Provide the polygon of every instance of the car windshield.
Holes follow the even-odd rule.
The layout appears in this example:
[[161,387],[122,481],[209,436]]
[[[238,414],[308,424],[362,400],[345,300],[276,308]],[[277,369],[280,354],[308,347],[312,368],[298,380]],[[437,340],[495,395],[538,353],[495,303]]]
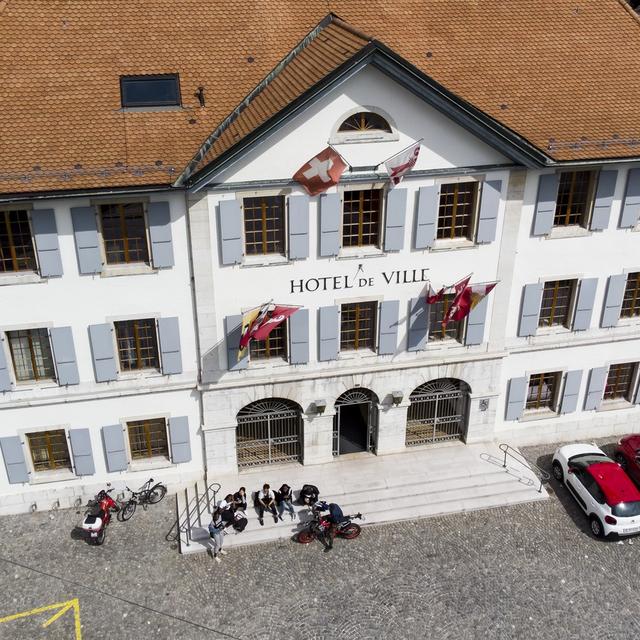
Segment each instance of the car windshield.
[[581,454],[571,457],[568,462],[572,465],[580,468],[585,469],[592,464],[598,463],[609,462],[614,462],[604,454],[595,453],[589,452],[591,453]]
[[620,503],[612,507],[612,515],[619,517],[631,517],[640,515],[640,501],[630,501],[632,502]]

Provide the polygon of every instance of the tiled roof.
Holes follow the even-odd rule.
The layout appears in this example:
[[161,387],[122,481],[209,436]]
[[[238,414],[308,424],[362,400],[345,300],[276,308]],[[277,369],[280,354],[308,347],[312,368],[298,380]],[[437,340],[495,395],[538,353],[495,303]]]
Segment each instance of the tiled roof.
[[[134,2],[9,0],[0,4],[0,193],[162,184],[171,184],[204,142],[275,68],[331,11],[355,28],[380,41],[430,77],[558,160],[640,156],[640,120],[637,107],[640,97],[640,21],[622,0],[459,0],[265,0],[240,3],[233,0],[138,0]],[[175,110],[125,112],[120,109],[119,76],[124,75],[179,72],[183,107]],[[211,152],[211,158],[279,106],[265,103],[276,92],[282,100],[304,87],[286,87],[286,69],[272,83],[279,90],[257,100]],[[345,52],[327,55],[327,71],[366,40],[352,33],[345,43]],[[200,84],[205,87],[206,106],[201,109],[194,94]],[[305,77],[312,83],[324,70],[317,65]],[[311,52],[302,51],[291,64],[303,64]]]

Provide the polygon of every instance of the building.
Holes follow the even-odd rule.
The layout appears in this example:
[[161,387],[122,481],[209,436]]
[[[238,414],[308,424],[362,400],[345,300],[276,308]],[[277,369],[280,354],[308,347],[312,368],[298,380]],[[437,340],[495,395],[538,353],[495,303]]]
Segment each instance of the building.
[[[633,114],[639,90],[639,20],[623,1],[460,6],[454,19],[450,3],[436,1],[412,8],[412,20],[402,16],[407,3],[333,3],[307,2],[304,10],[280,1],[234,11],[234,25],[262,35],[245,46],[215,12],[194,0],[181,4],[170,25],[160,2],[141,17],[133,6],[86,15],[87,10],[50,8],[47,21],[20,2],[4,8],[14,46],[29,25],[35,34],[25,68],[37,91],[50,86],[39,117],[17,109],[2,125],[9,164],[0,174],[4,223],[0,330],[3,335],[0,492],[5,512],[68,502],[105,482],[136,482],[155,470],[175,486],[208,470],[209,477],[249,466],[277,463],[329,464],[339,455],[379,455],[447,441],[532,443],[624,433],[638,428],[640,265],[637,261],[640,208],[640,126]],[[451,298],[427,306],[424,293],[472,274],[472,283],[499,283],[466,320],[440,327]],[[337,186],[311,198],[291,176],[330,143],[351,165]],[[238,354],[241,314],[269,300],[302,307],[265,340]],[[383,161],[421,139],[419,161],[399,186],[390,188]],[[204,42],[185,26],[194,16],[216,36]],[[52,39],[60,44],[52,61],[37,58],[37,47]],[[500,50],[485,46],[499,25],[503,39]],[[95,75],[81,83],[78,74],[95,64]],[[599,39],[568,38],[583,31],[600,34]],[[57,63],[65,72],[61,83],[52,69]],[[88,95],[86,108],[77,109],[79,95]],[[110,37],[112,23],[122,38]]]

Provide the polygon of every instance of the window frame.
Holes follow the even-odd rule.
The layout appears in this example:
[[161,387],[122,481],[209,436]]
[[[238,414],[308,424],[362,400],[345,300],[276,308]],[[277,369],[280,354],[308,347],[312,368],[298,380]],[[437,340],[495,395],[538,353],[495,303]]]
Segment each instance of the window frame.
[[[168,414],[157,414],[124,418],[121,423],[126,434],[125,440],[130,469],[134,471],[136,466],[146,466],[161,463],[161,466],[167,466],[171,463],[171,447],[169,429],[169,424],[170,418]],[[164,420],[167,454],[134,457],[129,430],[129,424],[134,423],[145,423]]]
[[[285,362],[289,362],[289,319],[287,319],[272,330],[265,341],[256,341],[252,339],[249,344],[247,350],[250,363],[256,363],[254,364],[273,362],[277,362],[281,360]],[[263,342],[269,343],[273,334],[279,330],[284,334],[280,338],[282,341],[282,353],[277,355],[269,355],[271,347],[270,344],[265,344],[265,351],[268,355],[264,357],[256,357],[256,353],[252,353],[252,345]]]
[[[6,218],[7,215],[13,212],[24,212],[29,233],[33,258],[33,268],[27,269],[21,269],[4,271],[0,271],[0,278],[34,275],[39,276],[40,268],[33,230],[31,215],[32,208],[31,205],[19,204],[21,205],[6,205],[0,206],[0,218]],[[15,245],[12,251],[15,253]]]
[[[339,241],[339,255],[346,255],[357,254],[365,252],[383,253],[385,228],[386,228],[386,203],[388,191],[384,184],[378,183],[363,183],[365,184],[354,185],[341,190],[340,195],[340,207],[341,205],[339,232],[340,236]],[[347,246],[344,244],[345,222],[345,198],[346,194],[356,192],[363,193],[369,191],[378,191],[380,195],[379,215],[376,244],[360,244]],[[359,211],[359,218],[363,218],[364,209],[362,215]],[[358,226],[361,224],[359,219]]]
[[[633,404],[635,393],[637,389],[640,376],[640,361],[625,361],[623,362],[612,362],[607,365],[607,375],[605,380],[602,398],[602,403],[613,404],[623,402]],[[631,366],[628,379],[627,388],[624,394],[607,397],[607,388],[609,385],[609,378],[614,367],[618,368],[627,365]]]
[[[7,328],[2,331],[7,345],[5,355],[8,355],[7,363],[11,363],[11,372],[13,377],[14,385],[22,387],[28,385],[39,385],[52,383],[57,384],[58,376],[49,327],[35,326],[28,326],[24,327],[19,327]],[[15,333],[26,332],[30,333],[34,331],[40,331],[46,333],[47,342],[51,364],[51,376],[44,375],[26,379],[19,379],[14,353],[11,344],[10,334]],[[36,367],[35,358],[32,347],[32,340],[29,334],[29,359],[35,372]]]
[[[39,478],[53,474],[74,475],[74,471],[75,467],[69,441],[68,433],[68,429],[63,426],[55,426],[35,430],[27,429],[22,430],[21,434],[21,438],[24,442],[28,451],[28,455],[24,457],[28,462],[29,469],[33,475]],[[68,460],[68,466],[55,466],[44,469],[37,469],[37,464],[34,458],[31,440],[31,436],[36,437],[56,432],[62,432]],[[50,454],[52,450],[47,446]]]
[[[339,354],[343,354],[366,353],[366,352],[377,353],[378,345],[378,332],[380,301],[376,299],[368,299],[364,300],[360,300],[344,301],[339,304],[339,332],[338,336],[339,344]],[[357,324],[359,320],[359,311],[360,305],[370,305],[372,309],[372,320],[370,343],[361,347],[358,343],[358,335],[361,330]],[[356,306],[355,332],[354,341],[355,345],[352,349],[343,347],[343,329],[344,307]]]
[[[575,308],[579,287],[580,277],[571,276],[544,280],[540,283],[543,285],[538,318],[538,323],[537,327],[538,331],[543,330],[552,331],[561,328],[568,330],[572,330],[573,323],[575,312]],[[554,283],[568,282],[572,282],[571,289],[568,298],[566,317],[563,322],[550,324],[546,322],[542,324],[543,316],[542,314],[545,290],[546,284]],[[554,305],[551,309],[555,309]],[[555,295],[557,296],[557,289]]]
[[[476,244],[480,205],[482,194],[482,184],[484,180],[471,177],[451,180],[452,179],[444,179],[438,182],[438,208],[436,218],[435,241],[434,248],[448,244],[466,244],[464,243]],[[469,237],[464,237],[456,236],[445,238],[438,238],[438,232],[440,227],[442,188],[446,186],[456,186],[456,191],[459,185],[470,183],[474,184],[474,199],[470,214]]]
[[[180,80],[179,72],[174,73],[154,74],[124,75],[120,76],[119,80],[120,94],[120,103],[122,109],[138,109],[142,110],[146,109],[165,108],[169,107],[178,108],[182,107]],[[177,102],[171,101],[137,102],[125,103],[125,94],[124,87],[127,81],[135,82],[160,80],[161,79],[175,79],[176,95]]]
[[[154,269],[152,259],[152,249],[149,226],[148,215],[148,198],[137,198],[133,199],[101,200],[92,203],[95,209],[101,256],[103,267],[102,275],[107,275],[123,270],[127,273],[136,270],[152,271]],[[109,263],[105,238],[102,210],[102,206],[115,206],[122,207],[133,204],[140,204],[142,208],[142,212],[144,227],[144,237],[147,249],[147,261],[137,261]],[[122,211],[120,215],[122,218]]]
[[[552,223],[552,232],[557,229],[571,229],[580,228],[589,230],[591,219],[593,214],[599,171],[590,169],[576,170],[559,170],[556,174],[558,178],[558,189],[556,193],[556,197]],[[585,211],[580,222],[568,224],[556,224],[557,211],[560,192],[560,186],[563,175],[570,174],[575,175],[579,173],[590,173],[585,206]],[[570,194],[570,201],[568,206],[570,206],[572,199],[572,195]],[[565,216],[572,215],[565,212]]]
[[[236,197],[239,202],[242,215],[242,241],[243,257],[245,261],[280,260],[288,256],[288,235],[289,229],[288,222],[289,192],[266,192],[248,193],[239,193]],[[282,201],[282,223],[281,234],[282,250],[277,252],[270,252],[248,253],[247,248],[247,236],[245,212],[245,200],[261,198],[280,198]],[[262,234],[264,235],[267,231],[263,225]],[[262,244],[264,245],[266,241],[263,237]]]
[[[538,371],[527,374],[527,388],[523,413],[534,414],[551,412],[557,414],[559,409],[560,398],[561,396],[560,392],[563,387],[563,381],[566,371],[557,369],[549,371]],[[544,376],[554,376],[554,385],[552,389],[552,397],[549,404],[540,406],[540,399],[541,391],[538,392],[538,404],[534,407],[527,406],[529,402],[529,391],[531,387],[532,378],[536,377],[540,377],[540,383],[544,382]],[[539,384],[539,388],[542,389],[543,385]]]
[[[427,347],[431,344],[435,345],[444,344],[451,342],[455,342],[463,345],[466,325],[466,318],[459,321],[451,321],[447,327],[455,325],[455,336],[448,335],[451,330],[448,327],[444,336],[437,339],[431,337],[434,335],[433,328],[434,324],[432,321],[432,309],[441,303],[435,303],[432,305],[427,305],[429,316],[429,328],[427,340]],[[445,294],[444,299],[445,304],[443,305],[442,318],[446,315],[449,307],[455,297],[455,293]],[[438,320],[436,317],[435,323],[440,323],[440,327],[439,331],[442,332],[441,323],[442,319]]]
[[[627,279],[626,280],[620,312],[619,320],[632,320],[640,317],[640,270],[635,271],[630,271],[625,274]],[[635,291],[632,300],[631,311],[637,311],[636,313],[624,314],[625,300],[627,297],[627,293],[629,286],[631,276],[635,276]]]
[[[347,143],[352,144],[378,142],[399,141],[399,135],[397,127],[393,118],[385,111],[377,106],[367,105],[360,105],[347,111],[334,123],[329,140],[329,144],[342,144]],[[373,113],[382,118],[386,121],[392,132],[387,132],[380,130],[373,130],[369,132],[363,131],[338,131],[344,122],[353,116],[362,112],[368,112]]]
[[[160,347],[160,341],[158,327],[158,318],[154,316],[142,318],[138,317],[132,318],[122,318],[112,320],[114,349],[117,360],[118,370],[120,376],[132,376],[141,375],[150,372],[162,372],[162,361]],[[119,339],[116,325],[120,323],[137,323],[135,322],[148,321],[153,323],[155,341],[157,366],[138,367],[130,369],[123,368],[120,354]],[[140,348],[136,345],[136,354]],[[139,354],[137,358],[139,361]]]

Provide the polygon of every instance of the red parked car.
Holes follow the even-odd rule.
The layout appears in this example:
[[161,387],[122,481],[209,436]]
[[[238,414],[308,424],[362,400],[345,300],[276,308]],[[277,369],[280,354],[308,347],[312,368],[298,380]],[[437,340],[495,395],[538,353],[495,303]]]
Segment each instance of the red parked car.
[[620,439],[614,455],[616,462],[618,462],[636,484],[640,487],[640,434],[631,434]]

